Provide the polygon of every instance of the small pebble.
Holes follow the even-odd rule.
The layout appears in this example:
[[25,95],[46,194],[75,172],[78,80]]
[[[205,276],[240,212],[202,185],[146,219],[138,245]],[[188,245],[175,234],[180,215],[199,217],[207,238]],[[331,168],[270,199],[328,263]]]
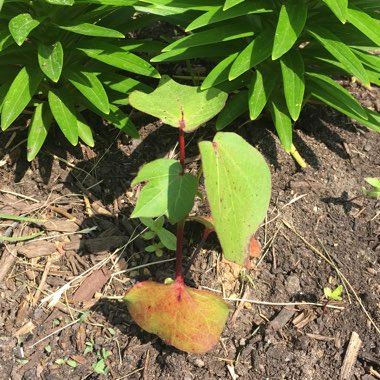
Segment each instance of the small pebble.
[[293,276],[289,276],[286,281],[286,289],[289,294],[293,294],[297,293],[301,291],[300,281],[298,276],[292,275]]
[[203,360],[199,358],[197,358],[196,360],[195,358],[194,365],[201,368],[205,366],[205,364]]

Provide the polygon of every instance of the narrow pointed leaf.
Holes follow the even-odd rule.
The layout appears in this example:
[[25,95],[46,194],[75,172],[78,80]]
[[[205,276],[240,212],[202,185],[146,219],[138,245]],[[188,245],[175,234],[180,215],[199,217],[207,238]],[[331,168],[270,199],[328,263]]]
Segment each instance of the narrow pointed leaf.
[[248,100],[248,91],[243,90],[236,93],[238,94],[233,95],[229,101],[227,101],[226,105],[223,109],[218,116],[216,123],[216,129],[221,130],[230,124],[245,112],[247,111],[248,107],[247,98]]
[[47,103],[39,103],[36,107],[34,112],[33,119],[28,131],[27,146],[27,159],[29,162],[33,160],[40,150],[46,138],[53,119],[51,112]]
[[276,130],[279,137],[282,145],[284,149],[287,153],[290,153],[292,144],[292,121],[289,115],[283,93],[278,89],[272,96],[269,102],[269,107]]
[[307,3],[303,0],[296,1],[292,0],[285,0],[281,8],[277,25],[274,39],[272,55],[272,60],[275,60],[279,58],[289,50],[290,50],[297,40],[303,29],[306,21],[308,8]]
[[224,4],[223,10],[227,10],[237,5],[238,4],[243,2],[245,0],[226,0]]
[[280,62],[283,80],[285,98],[288,110],[291,117],[295,122],[298,119],[302,106],[305,88],[304,71],[304,64],[302,56],[298,50],[293,49],[280,58]]
[[108,28],[94,24],[86,23],[82,23],[80,24],[70,25],[64,26],[66,25],[56,25],[61,29],[74,33],[89,36],[99,37],[116,38],[124,38],[125,36],[121,33],[119,31]]
[[82,47],[78,49],[90,57],[112,66],[116,67],[123,70],[146,76],[158,78],[161,76],[154,67],[144,60],[136,55],[126,50],[108,43],[97,41],[97,47],[90,47],[88,48]]
[[88,125],[84,118],[79,114],[78,115],[77,121],[78,129],[78,135],[81,140],[86,144],[92,148],[95,144],[91,128]]
[[348,0],[323,0],[323,1],[331,10],[340,21],[344,24],[347,20],[347,16]]
[[40,83],[43,77],[42,73],[38,67],[23,67],[13,81],[4,100],[1,115],[1,128],[4,130],[8,128],[17,117],[18,117],[28,104],[37,90]]
[[321,26],[314,26],[307,31],[324,46],[324,48],[340,62],[341,62],[348,72],[357,77],[364,84],[369,86],[370,82],[367,74],[360,61],[348,46],[338,38],[335,34]]
[[233,80],[242,74],[263,61],[271,55],[273,43],[273,31],[271,28],[267,28],[260,33],[239,55],[235,60],[232,65],[229,75],[229,80]]
[[204,172],[206,189],[211,210],[213,223],[226,259],[244,265],[249,257],[250,240],[264,219],[268,209],[271,191],[271,182],[269,169],[262,155],[242,138],[236,134],[219,132],[212,142],[203,141],[199,144]]
[[41,23],[37,20],[33,19],[33,17],[28,13],[24,13],[16,16],[11,19],[8,26],[10,32],[16,43],[20,46],[24,43],[30,32]]
[[40,43],[38,45],[38,59],[40,67],[43,73],[51,80],[56,83],[59,79],[62,71],[63,63],[63,50],[61,42],[59,41],[51,45],[47,45]]
[[234,19],[240,16],[257,13],[261,13],[272,12],[273,10],[266,0],[255,0],[257,1],[240,4],[234,7],[224,11],[222,6],[216,7],[209,11],[203,14],[193,21],[187,26],[186,31],[191,31],[201,27],[207,25],[230,19]]
[[151,281],[145,281],[136,285],[128,291],[124,298],[127,304],[127,308],[133,319],[141,328],[150,333],[156,334],[166,343],[186,352],[197,353],[204,353],[210,351],[218,342],[229,313],[228,306],[222,299],[207,291],[194,289],[178,283],[162,284]]
[[229,71],[233,61],[235,60],[239,53],[235,53],[230,55],[217,64],[207,76],[204,80],[201,86],[201,90],[207,89],[228,80]]
[[191,211],[193,204],[197,188],[197,181],[196,177],[187,173],[181,176],[182,168],[180,163],[175,160],[162,159],[158,159],[143,166],[132,183],[133,186],[140,182],[149,181],[141,191],[135,209],[130,217],[157,217],[162,215],[166,215],[171,223],[175,223],[182,219]]
[[107,94],[102,84],[95,74],[91,72],[67,70],[64,73],[65,78],[69,80],[71,84],[75,87],[81,92],[83,96],[103,113],[108,114],[110,109],[109,108],[109,103]]
[[321,74],[308,72],[307,77],[310,81],[309,85],[311,85],[310,89],[313,96],[344,113],[351,113],[365,119],[367,118],[367,114],[365,110],[353,96],[345,89],[328,76]]
[[65,136],[72,145],[76,145],[78,142],[78,130],[77,119],[74,106],[71,101],[69,94],[65,92],[63,88],[49,91],[48,96],[49,105],[53,115],[59,127]]
[[71,6],[73,5],[75,0],[44,0],[48,3],[56,5],[67,6]]
[[258,67],[254,73],[253,73],[248,95],[248,102],[251,121],[258,118],[263,110],[276,84],[279,77],[277,70],[272,66],[269,67],[269,71],[265,66],[261,67]]
[[365,35],[370,39],[378,46],[380,46],[380,21],[373,18],[366,13],[352,5],[348,9],[348,13],[347,20],[352,24]]
[[169,51],[176,49],[186,48],[198,46],[208,45],[214,43],[233,40],[235,39],[252,36],[254,34],[250,25],[246,25],[239,23],[231,23],[226,25],[220,26],[190,35],[182,38],[172,43],[163,49],[164,52]]
[[135,108],[141,111],[161,119],[164,123],[174,127],[179,128],[180,122],[183,116],[185,124],[184,132],[191,132],[220,112],[224,105],[227,98],[227,94],[215,88],[202,91],[197,87],[179,84],[167,76],[163,76],[157,89],[149,95],[139,91],[132,92],[129,98],[130,104]]

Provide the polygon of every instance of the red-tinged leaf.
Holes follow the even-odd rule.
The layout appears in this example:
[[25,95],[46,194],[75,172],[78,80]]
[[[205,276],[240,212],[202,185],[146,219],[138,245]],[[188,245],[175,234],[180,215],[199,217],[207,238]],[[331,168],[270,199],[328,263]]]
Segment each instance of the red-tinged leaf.
[[252,234],[252,236],[250,240],[250,244],[249,249],[250,257],[259,257],[261,253],[261,246],[260,244]]
[[157,335],[168,344],[186,352],[199,353],[204,353],[211,350],[217,343],[222,332],[228,316],[228,306],[222,299],[207,291],[189,288],[182,283],[176,282],[169,284],[163,284],[151,281],[145,281],[134,286],[124,297],[130,314],[135,322],[146,331]]

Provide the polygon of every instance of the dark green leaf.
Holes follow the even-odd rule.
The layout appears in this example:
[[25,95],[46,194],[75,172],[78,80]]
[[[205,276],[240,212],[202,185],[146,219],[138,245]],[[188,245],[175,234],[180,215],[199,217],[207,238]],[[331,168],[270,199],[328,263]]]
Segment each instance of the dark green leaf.
[[239,91],[237,94],[232,96],[218,116],[216,123],[216,129],[221,130],[230,124],[236,119],[247,111],[248,107],[247,101],[248,95],[248,91]]
[[9,23],[8,27],[11,34],[17,44],[21,46],[31,31],[41,23],[39,21],[34,19],[29,13],[22,13],[12,18]]
[[283,80],[285,98],[288,110],[290,115],[295,122],[298,119],[302,106],[305,87],[304,72],[304,64],[302,56],[298,49],[293,49],[280,58],[280,62]]
[[348,72],[355,76],[364,84],[369,86],[369,80],[368,76],[359,59],[355,55],[349,47],[343,42],[334,34],[330,31],[321,26],[314,26],[307,31],[324,46],[324,48],[328,51],[340,62],[341,62]]
[[100,61],[112,66],[131,72],[142,75],[147,76],[158,78],[160,77],[160,74],[147,62],[134,54],[108,43],[99,41],[97,49],[96,47],[88,48],[79,48],[83,53],[92,58]]
[[380,21],[373,18],[361,10],[357,8],[352,5],[348,9],[348,13],[347,20],[352,24],[365,35],[370,39],[378,46],[380,46]]
[[86,144],[92,148],[95,144],[91,128],[90,128],[85,120],[81,114],[77,115],[78,134],[79,138]]
[[64,72],[65,78],[69,80],[71,84],[77,88],[87,99],[90,102],[102,112],[108,115],[109,111],[109,104],[108,97],[101,82],[94,73],[76,70],[68,70]]
[[63,65],[63,50],[61,42],[57,42],[51,45],[47,45],[40,43],[38,45],[38,59],[40,67],[44,74],[55,83],[59,80],[61,73]]
[[43,77],[41,70],[37,67],[23,67],[13,81],[4,100],[1,116],[1,126],[3,130],[7,129],[17,117],[18,117],[28,104],[37,90],[40,83]]
[[108,28],[94,24],[86,23],[80,23],[82,24],[68,25],[56,25],[60,28],[64,30],[69,31],[73,33],[89,36],[99,37],[114,38],[125,38],[125,36],[121,33],[119,31]]
[[255,72],[253,73],[248,95],[248,102],[251,121],[258,118],[263,110],[277,82],[279,77],[278,72],[274,66],[270,65],[267,69],[267,65],[263,65],[257,68]]
[[32,161],[40,150],[46,138],[53,119],[51,112],[47,103],[43,102],[38,104],[35,109],[31,125],[28,130],[27,149],[27,160]]
[[282,145],[284,149],[287,153],[290,153],[292,145],[292,121],[288,113],[283,93],[280,89],[277,89],[271,98],[268,104],[277,133],[280,139]]
[[335,15],[343,24],[346,22],[347,18],[347,14],[348,0],[323,0],[323,1],[331,10]]
[[257,65],[263,61],[271,55],[273,43],[273,32],[272,28],[266,28],[240,53],[233,63],[229,75],[229,79],[231,80],[236,78],[253,67]]
[[345,89],[328,76],[317,73],[307,72],[306,75],[309,80],[308,89],[311,90],[312,95],[318,99],[346,114],[348,113],[353,114],[365,119],[367,118],[367,113],[354,97]]
[[77,145],[78,141],[78,127],[76,114],[75,109],[71,101],[70,95],[62,88],[58,89],[50,90],[48,94],[48,98],[51,111],[59,127],[65,136],[72,145]]
[[303,0],[296,1],[292,0],[285,0],[281,8],[277,25],[274,39],[272,55],[272,60],[276,60],[292,48],[302,31],[306,22],[308,7],[307,3]]

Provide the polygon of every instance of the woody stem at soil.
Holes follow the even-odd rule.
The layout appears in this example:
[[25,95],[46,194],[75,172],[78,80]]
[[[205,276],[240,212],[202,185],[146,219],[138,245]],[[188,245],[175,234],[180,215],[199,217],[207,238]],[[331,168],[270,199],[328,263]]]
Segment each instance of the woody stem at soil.
[[[177,232],[176,255],[176,281],[179,285],[184,283],[184,279],[182,263],[183,259],[183,240],[185,220],[187,218],[185,217],[177,223]],[[180,158],[180,162],[182,169],[179,175],[182,176],[184,175],[185,167],[185,143],[184,132],[185,124],[183,111],[181,111],[181,119],[179,122],[179,140]]]

